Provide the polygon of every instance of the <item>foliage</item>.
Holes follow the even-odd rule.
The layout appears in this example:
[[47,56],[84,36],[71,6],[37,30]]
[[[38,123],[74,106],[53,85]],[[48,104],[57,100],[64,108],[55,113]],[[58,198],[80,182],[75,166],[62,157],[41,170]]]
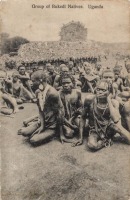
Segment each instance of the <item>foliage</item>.
[[73,42],[78,41],[86,41],[87,35],[87,28],[85,28],[83,24],[81,22],[77,22],[72,21],[72,22],[67,23],[69,24],[63,24],[63,27],[62,25],[61,30],[59,36],[60,34],[60,40],[63,41]]
[[11,52],[17,52],[20,47],[20,45],[27,43],[28,43],[30,42],[26,39],[22,37],[17,36],[12,38],[9,38],[9,34],[5,33],[1,33],[1,54],[9,54]]

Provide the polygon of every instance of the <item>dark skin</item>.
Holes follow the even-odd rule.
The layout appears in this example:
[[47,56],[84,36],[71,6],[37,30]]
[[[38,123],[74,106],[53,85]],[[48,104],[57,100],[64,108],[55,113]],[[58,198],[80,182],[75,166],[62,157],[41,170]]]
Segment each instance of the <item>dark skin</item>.
[[[57,75],[55,78],[53,86],[56,90],[60,90],[61,89],[60,76],[61,75]],[[64,66],[62,67],[60,72],[62,76],[64,76],[68,74],[69,74],[69,70],[68,67]]]
[[127,73],[128,73],[125,79],[125,86],[123,87],[123,91],[128,91],[130,94],[129,90],[130,92],[130,64],[128,64],[127,66],[126,64]]
[[[9,82],[7,79],[7,83],[9,83],[10,87],[8,88],[9,92],[10,93],[16,98],[17,98],[21,99],[22,102],[22,96],[23,97],[25,97],[25,99],[32,100],[33,98],[32,94],[25,88],[21,82],[18,77],[19,77],[19,74],[13,74],[12,77],[14,79]],[[25,96],[22,95],[22,94],[24,90],[24,94]]]
[[81,83],[82,81],[82,90],[83,92],[85,88],[85,92],[88,92],[89,89],[91,93],[95,93],[94,92],[95,83],[99,80],[99,77],[94,75],[92,72],[91,66],[86,64],[86,63],[83,64],[85,73],[81,73],[80,78]]
[[[32,134],[30,138],[30,142],[33,144],[36,144],[42,141],[44,141],[49,137],[53,137],[51,136],[55,135],[55,128],[51,129],[47,128],[45,122],[46,114],[47,113],[43,111],[48,108],[46,107],[45,109],[44,105],[49,106],[49,110],[50,108],[53,113],[53,111],[57,113],[56,115],[57,117],[57,121],[58,119],[60,120],[63,115],[63,106],[58,93],[55,89],[50,86],[49,85],[47,92],[47,97],[45,98],[45,102],[42,104],[39,103],[43,100],[42,99],[40,100],[40,91],[36,94],[38,102],[39,115],[40,121],[40,127]],[[43,80],[41,83],[41,78],[37,79],[36,79],[32,77],[32,80],[35,86],[36,84],[37,86],[42,85],[42,90],[43,92],[48,85],[47,82],[47,80]],[[59,121],[59,125],[60,127],[60,123]],[[47,100],[47,105],[46,103]],[[42,106],[43,105],[43,108]]]
[[55,72],[54,67],[55,66],[51,65],[47,67],[48,75],[49,75],[48,82],[49,84],[53,86],[55,79],[58,74],[58,73]]
[[122,98],[124,102],[124,107],[123,107],[124,109],[123,110],[124,118],[126,122],[128,132],[129,130],[130,132],[130,64],[126,64],[126,67],[128,74],[125,80],[125,87],[124,85],[123,90],[120,94],[121,99]]
[[93,72],[101,78],[102,76],[102,70],[103,72],[102,67],[102,65],[100,64],[96,64],[95,68],[95,72]]
[[19,70],[19,74],[18,77],[26,88],[30,91],[28,92],[31,92],[32,95],[34,99],[35,97],[35,96],[33,92],[29,82],[30,78],[26,73],[25,71],[25,67],[24,66],[20,66],[18,72]]
[[[118,101],[121,106],[123,106],[123,109],[121,109],[121,115],[123,115],[122,118],[124,118],[126,123],[125,125],[124,123],[124,127],[129,131],[130,131],[130,119],[129,115],[130,111],[130,102],[129,97],[130,99],[129,87],[124,87],[123,84],[122,79],[119,79],[115,82],[115,78],[114,74],[109,72],[105,72],[103,75],[103,79],[110,85],[111,85],[112,89],[112,93],[114,98]],[[118,76],[120,75],[120,71],[118,68],[116,71],[116,75]],[[119,89],[119,84],[122,87],[120,88],[124,91],[121,91]],[[118,78],[117,76],[116,78]],[[119,81],[121,80],[121,82]]]
[[25,73],[25,68],[26,67],[23,66],[19,67],[19,71],[18,69],[19,73],[19,77],[17,78],[21,79],[20,78],[25,80],[29,80],[29,78]]
[[117,68],[118,67],[114,68],[113,73],[114,71],[114,81],[117,85],[119,91],[122,91],[123,89],[123,81],[121,77],[121,70],[122,68],[121,67]]
[[4,92],[3,86],[2,85],[0,81],[0,111],[2,108],[3,110],[5,106],[4,103],[6,103],[8,109],[8,105],[10,105],[12,109],[12,113],[14,113],[18,112],[18,108],[15,98],[14,98],[10,95]]
[[62,86],[62,90],[60,92],[60,96],[64,106],[64,110],[67,111],[66,103],[64,102],[67,102],[75,108],[75,111],[72,116],[68,116],[66,112],[65,117],[63,128],[63,129],[60,134],[62,144],[64,142],[74,142],[72,141],[74,140],[68,139],[64,136],[66,135],[70,136],[71,134],[73,137],[73,132],[74,134],[75,130],[78,130],[79,123],[79,119],[77,117],[81,111],[82,102],[81,101],[81,93],[80,91],[76,89],[72,89],[73,85],[71,79],[70,78],[66,79],[63,79]]
[[73,62],[69,62],[68,64],[69,72],[73,74],[74,75],[75,74],[74,69],[74,63]]
[[[84,108],[83,113],[81,117],[80,123],[79,140],[73,144],[75,145],[73,146],[77,146],[82,144],[83,142],[83,132],[85,125],[86,120],[88,117],[88,119],[93,121],[95,119],[90,119],[89,116],[90,115],[89,110],[91,105],[95,100],[96,99],[97,104],[97,110],[99,105],[99,107],[104,107],[104,110],[107,105],[108,105],[110,116],[111,120],[115,123],[113,127],[112,126],[113,130],[117,132],[126,139],[129,144],[130,142],[130,134],[127,130],[122,127],[120,119],[121,119],[121,117],[119,111],[119,104],[116,100],[112,99],[112,94],[108,94],[110,93],[104,90],[106,89],[100,88],[98,88],[96,96],[93,96],[95,95],[86,98],[84,102]],[[88,139],[88,145],[91,150],[91,148],[95,150],[96,150],[100,149],[104,147],[104,143],[103,143],[102,139],[98,139],[98,135],[94,134],[94,138],[92,134]],[[97,100],[97,97],[103,94],[104,92],[104,98],[98,98]],[[101,115],[99,111],[99,116]],[[89,114],[86,114],[87,113]]]
[[104,72],[103,75],[103,80],[107,82],[110,88],[111,86],[112,90],[113,91],[111,91],[114,97],[116,98],[118,90],[118,86],[116,82],[113,81],[115,80],[114,73],[112,72]]

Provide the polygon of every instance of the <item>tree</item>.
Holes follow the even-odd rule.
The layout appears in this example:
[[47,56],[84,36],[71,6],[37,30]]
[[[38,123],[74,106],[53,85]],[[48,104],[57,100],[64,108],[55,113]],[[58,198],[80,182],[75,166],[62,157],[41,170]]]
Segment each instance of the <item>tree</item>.
[[8,33],[4,33],[4,32],[0,34],[0,56],[2,54],[2,50],[4,46],[5,41],[9,38],[9,34]]
[[67,42],[72,41],[70,42],[75,41],[85,41],[87,37],[87,28],[85,28],[83,24],[80,22],[76,22],[72,21],[72,22],[67,23],[69,24],[64,24],[61,28],[61,30],[59,34],[60,36],[60,40],[63,41],[69,41]]
[[1,36],[1,54],[7,54],[11,52],[17,52],[20,47],[20,45],[27,43],[28,43],[30,42],[26,39],[22,37],[17,36],[12,38],[9,38],[9,35],[6,33],[2,33]]
[[9,38],[9,34],[5,32],[0,34],[1,38],[1,42],[3,42]]

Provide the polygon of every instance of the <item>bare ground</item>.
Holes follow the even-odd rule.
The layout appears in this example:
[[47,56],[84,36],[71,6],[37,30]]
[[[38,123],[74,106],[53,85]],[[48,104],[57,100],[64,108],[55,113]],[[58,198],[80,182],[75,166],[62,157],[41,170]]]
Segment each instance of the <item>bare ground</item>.
[[35,104],[25,104],[25,109],[14,115],[14,118],[5,117],[1,116],[1,138],[2,164],[2,200],[126,200],[130,199],[130,146],[117,141],[109,148],[105,148],[95,153],[88,151],[85,140],[83,145],[78,147],[71,147],[71,144],[61,144],[56,138],[47,144],[37,147],[33,147],[21,136],[17,136],[17,131],[21,126],[24,119],[31,116],[32,114],[36,114],[37,108]]

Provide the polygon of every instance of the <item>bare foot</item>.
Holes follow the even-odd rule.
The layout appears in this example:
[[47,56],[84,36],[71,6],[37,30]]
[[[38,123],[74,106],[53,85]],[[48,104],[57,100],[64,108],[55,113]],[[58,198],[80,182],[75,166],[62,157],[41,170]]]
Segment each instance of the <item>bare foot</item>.
[[17,108],[15,108],[13,112],[14,114],[20,111],[19,110],[18,108]]

